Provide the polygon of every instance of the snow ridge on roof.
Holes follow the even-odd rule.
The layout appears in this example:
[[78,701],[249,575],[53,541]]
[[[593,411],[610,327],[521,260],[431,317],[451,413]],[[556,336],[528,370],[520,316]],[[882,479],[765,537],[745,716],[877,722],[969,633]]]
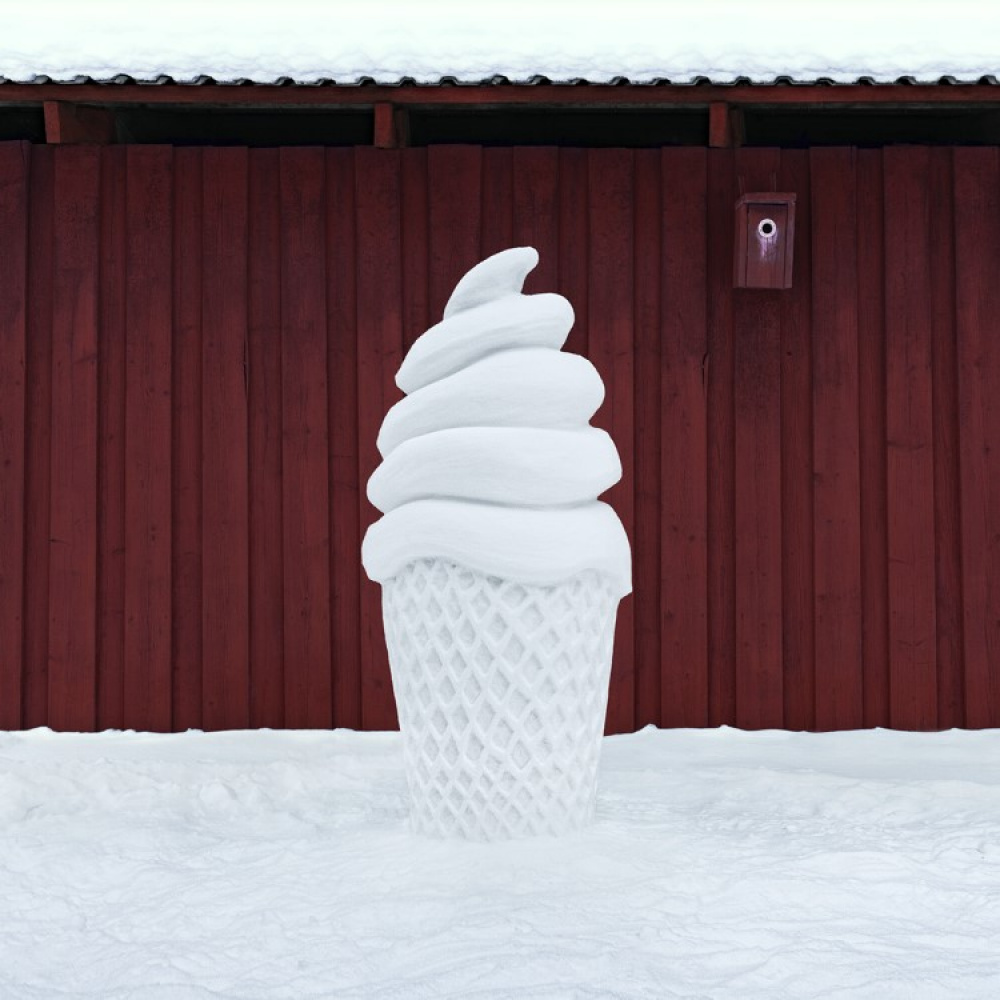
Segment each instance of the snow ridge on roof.
[[905,4],[884,0],[745,3],[737,0],[703,0],[700,4],[651,0],[485,0],[478,2],[371,0],[362,4],[324,0],[246,0],[240,3],[178,0],[168,5],[143,5],[115,0],[38,0],[4,10],[0,50],[0,78],[9,82],[73,82],[278,84],[297,85],[538,83],[651,84],[808,83],[993,82],[1000,67],[1000,4],[967,0],[910,0]]
[[16,79],[0,75],[0,84],[121,86],[128,85],[153,86],[300,87],[319,88],[382,86],[396,87],[417,86],[426,88],[485,86],[533,86],[586,87],[599,85],[657,87],[686,86],[728,86],[751,85],[760,87],[783,86],[844,86],[848,85],[897,86],[931,85],[940,86],[967,85],[996,86],[1000,83],[997,76],[988,74],[975,78],[970,76],[959,79],[952,75],[918,80],[910,75],[894,78],[875,78],[869,75],[835,80],[827,77],[810,80],[783,75],[767,79],[754,79],[744,76],[722,80],[702,76],[682,81],[661,77],[650,80],[635,80],[621,75],[606,81],[582,79],[553,79],[537,75],[525,80],[513,80],[500,74],[481,79],[459,80],[452,76],[416,81],[413,76],[381,81],[369,76],[346,80],[329,78],[301,79],[284,76],[272,80],[241,78],[230,80],[221,80],[205,75],[187,79],[161,74],[154,78],[139,78],[121,73],[109,78],[97,78],[87,75],[77,75],[71,78],[54,78],[46,74],[34,76],[30,79]]

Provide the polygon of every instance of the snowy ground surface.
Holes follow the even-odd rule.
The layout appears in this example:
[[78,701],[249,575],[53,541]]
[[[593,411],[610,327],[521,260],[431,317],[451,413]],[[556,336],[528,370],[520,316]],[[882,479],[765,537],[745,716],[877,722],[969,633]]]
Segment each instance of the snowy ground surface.
[[678,84],[705,77],[721,83],[743,77],[766,82],[786,73],[803,82],[825,77],[848,82],[865,75],[884,82],[906,74],[931,82],[944,75],[974,81],[984,74],[997,74],[1000,51],[1000,4],[985,0],[766,0],[754,3],[743,0],[615,0],[420,0],[282,0],[174,0],[170,3],[137,3],[132,0],[33,0],[32,4],[0,0],[0,76],[25,81],[44,74],[63,81],[82,74],[105,80],[124,73],[148,81],[163,73],[184,81],[207,75],[224,82],[244,78],[264,83],[288,76],[302,82],[331,78],[346,84],[366,78],[385,83],[407,78],[433,83],[448,75],[462,81],[478,81],[499,74],[522,81],[540,74],[558,82],[579,78],[602,83],[622,75],[637,83],[665,77]]
[[490,845],[422,840],[407,832],[405,787],[398,734],[240,732],[219,734],[0,734],[0,996],[7,1000],[222,998],[599,998],[881,998],[970,1000],[1000,997],[1000,732],[804,734],[650,730],[605,741],[597,822],[570,838]]

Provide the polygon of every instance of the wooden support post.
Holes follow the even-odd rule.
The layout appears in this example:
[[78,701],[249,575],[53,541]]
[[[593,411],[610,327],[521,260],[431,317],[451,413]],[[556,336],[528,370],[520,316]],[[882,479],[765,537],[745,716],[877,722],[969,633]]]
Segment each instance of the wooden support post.
[[406,107],[394,106],[394,120],[397,144],[400,148],[409,146],[410,142],[410,118],[409,111]]
[[43,101],[46,141],[51,144],[73,144],[86,143],[109,144],[116,141],[116,125],[114,112],[106,108],[88,107],[57,101]]
[[709,105],[709,146],[715,148],[729,148],[742,146],[745,140],[745,126],[742,108],[730,105],[724,102],[714,102]]
[[396,148],[405,147],[408,143],[409,134],[407,110],[388,102],[380,102],[375,104],[374,146],[378,148]]

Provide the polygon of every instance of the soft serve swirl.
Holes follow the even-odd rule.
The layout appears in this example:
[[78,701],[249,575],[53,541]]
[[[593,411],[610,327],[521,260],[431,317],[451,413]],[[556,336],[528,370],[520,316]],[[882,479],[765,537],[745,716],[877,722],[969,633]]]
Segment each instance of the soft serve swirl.
[[385,515],[368,530],[361,552],[365,569],[372,579],[383,583],[414,558],[444,558],[484,573],[534,584],[554,584],[588,568],[613,577],[621,596],[631,591],[629,542],[615,511],[595,498],[621,478],[620,459],[611,437],[588,423],[605,396],[603,384],[592,364],[580,356],[560,352],[575,318],[570,303],[558,294],[523,295],[523,279],[538,264],[537,250],[521,247],[503,251],[477,265],[460,280],[446,306],[443,321],[426,331],[412,346],[395,379],[407,396],[387,413],[377,442],[384,460],[368,482],[368,498]]

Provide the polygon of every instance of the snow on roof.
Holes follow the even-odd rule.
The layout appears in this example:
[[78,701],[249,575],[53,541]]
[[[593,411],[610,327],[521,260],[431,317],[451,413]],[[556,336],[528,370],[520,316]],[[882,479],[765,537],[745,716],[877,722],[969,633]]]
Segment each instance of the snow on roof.
[[553,82],[714,82],[835,81],[976,81],[1000,72],[1000,4],[986,0],[760,0],[463,0],[175,0],[168,4],[142,4],[129,0],[41,0],[19,4],[7,1],[0,12],[0,77],[9,81],[78,81],[82,79],[197,82],[207,77],[220,82],[438,83],[445,79],[474,84],[499,77],[522,83],[545,77]]

